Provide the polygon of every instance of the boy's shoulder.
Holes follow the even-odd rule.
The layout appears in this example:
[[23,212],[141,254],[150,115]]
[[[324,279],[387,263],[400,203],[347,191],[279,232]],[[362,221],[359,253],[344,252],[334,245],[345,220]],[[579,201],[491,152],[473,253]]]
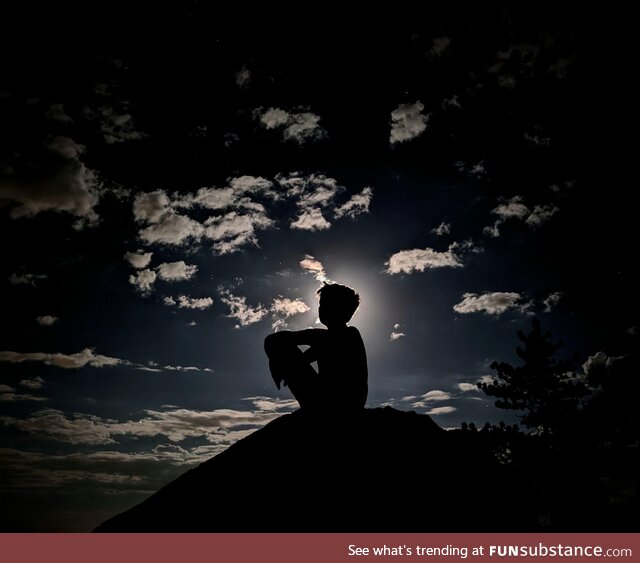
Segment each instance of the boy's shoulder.
[[350,336],[357,337],[355,336],[360,337],[360,333],[356,326],[349,325],[351,326],[347,326],[347,330]]

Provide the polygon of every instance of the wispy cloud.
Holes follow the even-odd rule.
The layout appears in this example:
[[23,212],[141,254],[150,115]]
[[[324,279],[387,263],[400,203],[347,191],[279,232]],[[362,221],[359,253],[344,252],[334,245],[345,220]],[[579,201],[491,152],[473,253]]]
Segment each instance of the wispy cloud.
[[460,103],[457,95],[455,95],[450,98],[447,98],[443,100],[442,104],[442,108],[446,110],[448,110],[461,109],[461,105]]
[[563,292],[552,292],[543,302],[544,308],[544,312],[551,312],[557,305],[561,300],[563,296]]
[[35,287],[36,285],[36,281],[46,279],[49,277],[46,274],[14,273],[8,277],[9,282],[13,285],[21,285],[19,284],[29,285]]
[[174,298],[170,296],[165,296],[163,299],[163,303],[168,306],[176,306],[180,308],[203,310],[212,306],[214,302],[212,298],[210,297],[193,298],[182,294]]
[[282,131],[284,140],[293,141],[299,144],[304,144],[308,142],[318,141],[328,136],[327,133],[320,124],[321,117],[309,111],[296,111],[290,112],[277,108],[273,107],[265,110],[263,109],[256,110],[255,115],[266,129],[277,129]]
[[237,71],[235,75],[235,81],[237,86],[241,88],[247,88],[251,81],[251,73],[249,69],[244,65],[241,70]]
[[312,256],[307,254],[304,259],[300,261],[300,265],[302,269],[309,273],[313,275],[317,281],[324,283],[328,283],[330,281],[326,274],[323,264]]
[[395,341],[401,338],[405,337],[405,333],[401,331],[400,332],[401,326],[398,322],[393,325],[393,330],[390,335],[390,341]]
[[334,214],[336,218],[340,218],[346,216],[354,218],[363,213],[368,213],[373,196],[373,189],[370,187],[365,187],[361,192],[352,196],[352,198],[342,205],[336,208]]
[[123,102],[117,105],[102,105],[95,107],[86,107],[83,112],[83,116],[88,119],[97,121],[101,132],[106,143],[111,144],[116,144],[140,140],[147,137],[146,133],[136,129],[134,123],[133,117],[129,110],[129,103]]
[[246,297],[234,295],[229,289],[222,288],[220,291],[220,300],[229,307],[230,312],[227,317],[236,319],[239,322],[233,327],[238,329],[261,321],[268,313],[268,309],[259,303],[256,307],[247,304]]
[[287,326],[286,319],[296,315],[305,313],[309,311],[310,307],[300,298],[293,299],[280,297],[273,299],[270,309],[272,316],[272,327],[274,330],[284,328]]
[[470,177],[478,179],[483,178],[487,176],[487,170],[483,160],[473,163],[467,163],[463,161],[457,161],[455,164],[456,169],[460,172]]
[[515,196],[510,199],[501,201],[499,205],[492,210],[492,214],[498,216],[494,224],[484,228],[485,234],[494,238],[500,236],[500,226],[509,220],[523,221],[528,225],[534,227],[538,227],[548,221],[559,209],[553,204],[541,205],[536,205],[532,212],[524,203],[522,196]]
[[119,365],[130,365],[129,361],[117,358],[96,354],[94,353],[93,349],[86,348],[80,352],[73,354],[51,353],[25,353],[10,351],[0,351],[0,362],[20,363],[28,361],[41,362],[45,364],[67,369],[78,369],[86,366],[95,367],[111,367]]
[[14,202],[16,205],[11,208],[10,216],[15,219],[26,217],[33,217],[45,211],[65,212],[76,217],[75,227],[79,229],[98,220],[98,216],[94,209],[100,198],[100,184],[95,173],[79,159],[85,150],[84,146],[67,137],[57,136],[46,146],[52,161],[46,174],[38,175],[32,174],[30,179],[10,176],[0,180],[0,198]]
[[432,416],[447,414],[449,414],[458,410],[456,407],[450,406],[443,406],[441,407],[436,407],[432,408],[425,413],[429,415]]
[[431,248],[403,250],[392,255],[385,264],[387,273],[392,274],[422,272],[427,269],[446,268],[444,267],[459,268],[463,267],[460,254],[462,248],[458,243],[454,243],[445,251],[437,251]]
[[31,389],[37,389],[41,388],[44,384],[44,379],[38,376],[31,379],[20,380],[18,385]]
[[442,221],[439,225],[431,230],[432,233],[437,235],[438,236],[443,236],[451,233],[451,224],[445,221]]
[[464,293],[462,301],[453,306],[453,310],[461,314],[467,314],[481,312],[490,315],[498,316],[511,309],[521,312],[527,312],[532,303],[519,293],[513,292],[488,292],[482,294],[468,293]]
[[33,401],[38,402],[47,401],[48,398],[40,396],[35,396],[31,394],[25,393],[18,393],[12,388],[8,386],[4,385],[0,385],[0,402],[18,402]]
[[[89,414],[77,413],[70,415],[56,409],[44,409],[36,412],[24,419],[7,416],[0,416],[0,423],[32,435],[65,443],[89,445],[103,445],[117,443],[118,437],[163,437],[174,443],[178,443],[190,438],[203,438],[209,443],[227,446],[239,437],[243,437],[286,412],[290,412],[295,406],[295,402],[290,400],[280,401],[266,397],[254,397],[244,400],[251,404],[251,410],[218,409],[211,411],[200,411],[178,408],[169,408],[162,410],[145,410],[143,416],[134,420],[116,421]],[[234,432],[241,433],[241,436],[233,436]]]

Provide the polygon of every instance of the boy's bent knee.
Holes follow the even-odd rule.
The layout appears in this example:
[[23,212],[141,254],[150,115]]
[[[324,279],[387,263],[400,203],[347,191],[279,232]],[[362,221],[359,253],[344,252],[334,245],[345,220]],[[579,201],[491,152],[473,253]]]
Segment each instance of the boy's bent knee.
[[271,355],[277,347],[277,342],[276,333],[266,335],[264,342],[264,349],[267,355]]

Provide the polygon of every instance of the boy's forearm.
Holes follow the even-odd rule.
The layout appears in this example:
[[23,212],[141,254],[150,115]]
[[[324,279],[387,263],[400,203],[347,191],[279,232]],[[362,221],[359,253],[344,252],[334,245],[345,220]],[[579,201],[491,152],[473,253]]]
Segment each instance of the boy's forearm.
[[307,330],[295,331],[286,330],[273,333],[267,336],[267,339],[275,343],[302,345],[312,345],[313,338],[312,333],[312,329],[305,329]]

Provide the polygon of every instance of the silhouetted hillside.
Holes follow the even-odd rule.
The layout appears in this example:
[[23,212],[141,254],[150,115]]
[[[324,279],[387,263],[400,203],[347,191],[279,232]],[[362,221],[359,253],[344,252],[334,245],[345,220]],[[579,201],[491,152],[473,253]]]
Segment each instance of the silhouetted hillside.
[[428,416],[386,408],[364,410],[361,415],[347,418],[328,413],[325,419],[315,418],[299,411],[281,417],[199,466],[187,472],[140,504],[100,525],[97,532],[341,531],[473,531],[536,530],[537,523],[529,486],[510,468],[497,462],[490,450],[481,447],[472,433],[443,431]]

